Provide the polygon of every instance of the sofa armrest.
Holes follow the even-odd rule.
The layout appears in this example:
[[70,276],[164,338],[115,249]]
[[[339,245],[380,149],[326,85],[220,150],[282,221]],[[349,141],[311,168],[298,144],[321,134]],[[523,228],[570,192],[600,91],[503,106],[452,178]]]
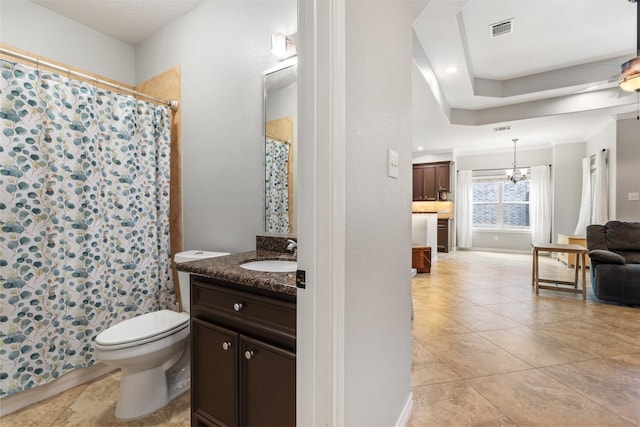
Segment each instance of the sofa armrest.
[[596,249],[589,252],[589,256],[591,260],[596,262],[608,264],[616,264],[625,265],[625,258],[618,254],[611,251],[605,250]]

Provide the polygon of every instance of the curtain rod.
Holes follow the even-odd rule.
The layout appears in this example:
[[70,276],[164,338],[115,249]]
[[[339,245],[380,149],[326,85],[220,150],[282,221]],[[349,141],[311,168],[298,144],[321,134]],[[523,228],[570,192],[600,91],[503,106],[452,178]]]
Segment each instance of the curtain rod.
[[[470,170],[473,172],[497,171],[505,172],[503,171],[508,170],[514,169],[513,168],[513,166],[510,167],[500,168],[475,169]],[[529,169],[533,167],[531,166],[517,166],[516,170],[517,169]],[[553,167],[551,166],[553,165],[549,164],[546,166]],[[455,171],[460,173],[460,170]]]
[[[595,158],[596,154],[594,154],[589,157],[591,159]],[[600,151],[602,152],[606,152],[608,150],[604,148]]]
[[41,65],[55,70],[70,75],[105,86],[140,97],[168,106],[174,112],[178,110],[179,106],[179,102],[176,100],[167,100],[155,97],[120,85],[75,71],[69,68],[66,68],[35,58],[1,47],[0,48],[0,53],[26,61],[36,63],[36,66]]

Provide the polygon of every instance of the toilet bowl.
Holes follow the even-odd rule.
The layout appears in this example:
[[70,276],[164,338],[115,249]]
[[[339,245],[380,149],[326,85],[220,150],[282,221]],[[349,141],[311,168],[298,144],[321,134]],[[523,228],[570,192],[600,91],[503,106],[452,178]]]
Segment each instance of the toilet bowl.
[[[148,313],[126,320],[110,327],[99,334],[94,341],[94,356],[99,361],[121,369],[121,379],[119,395],[115,410],[115,417],[122,419],[137,418],[163,407],[173,399],[189,389],[190,381],[188,335],[189,337],[189,273],[179,272],[179,283],[181,294],[183,313],[165,309]],[[228,253],[203,251],[187,251],[175,254],[174,261],[178,263],[219,256],[228,255]]]

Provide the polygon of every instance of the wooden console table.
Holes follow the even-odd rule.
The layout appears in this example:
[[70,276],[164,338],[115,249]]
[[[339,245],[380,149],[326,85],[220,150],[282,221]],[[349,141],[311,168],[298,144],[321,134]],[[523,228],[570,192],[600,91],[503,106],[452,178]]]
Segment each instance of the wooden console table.
[[431,263],[431,246],[412,246],[412,268],[416,268],[419,273],[430,273]]
[[[585,247],[575,244],[561,244],[557,243],[535,244],[532,243],[533,252],[532,285],[535,288],[537,296],[539,293],[539,289],[546,289],[577,293],[582,293],[583,299],[586,299],[586,273],[585,258],[588,251]],[[551,252],[575,254],[576,260],[574,267],[575,271],[574,282],[569,281],[550,279],[542,279],[539,275],[539,264],[538,260],[539,252]],[[578,272],[581,267],[582,271],[582,287],[578,289]],[[540,285],[541,281],[543,283],[552,283],[557,286]],[[563,287],[559,285],[569,285],[569,287]]]

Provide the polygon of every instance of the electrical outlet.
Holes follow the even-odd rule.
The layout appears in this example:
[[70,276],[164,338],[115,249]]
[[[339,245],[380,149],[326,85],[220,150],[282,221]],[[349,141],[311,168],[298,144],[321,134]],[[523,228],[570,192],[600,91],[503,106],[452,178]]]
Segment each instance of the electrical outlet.
[[498,241],[498,236],[496,235],[494,235],[493,238],[494,241]]
[[394,178],[398,178],[398,152],[389,148],[387,150],[387,176]]
[[638,192],[632,192],[628,193],[628,200],[631,201],[639,201],[640,199],[640,193]]

